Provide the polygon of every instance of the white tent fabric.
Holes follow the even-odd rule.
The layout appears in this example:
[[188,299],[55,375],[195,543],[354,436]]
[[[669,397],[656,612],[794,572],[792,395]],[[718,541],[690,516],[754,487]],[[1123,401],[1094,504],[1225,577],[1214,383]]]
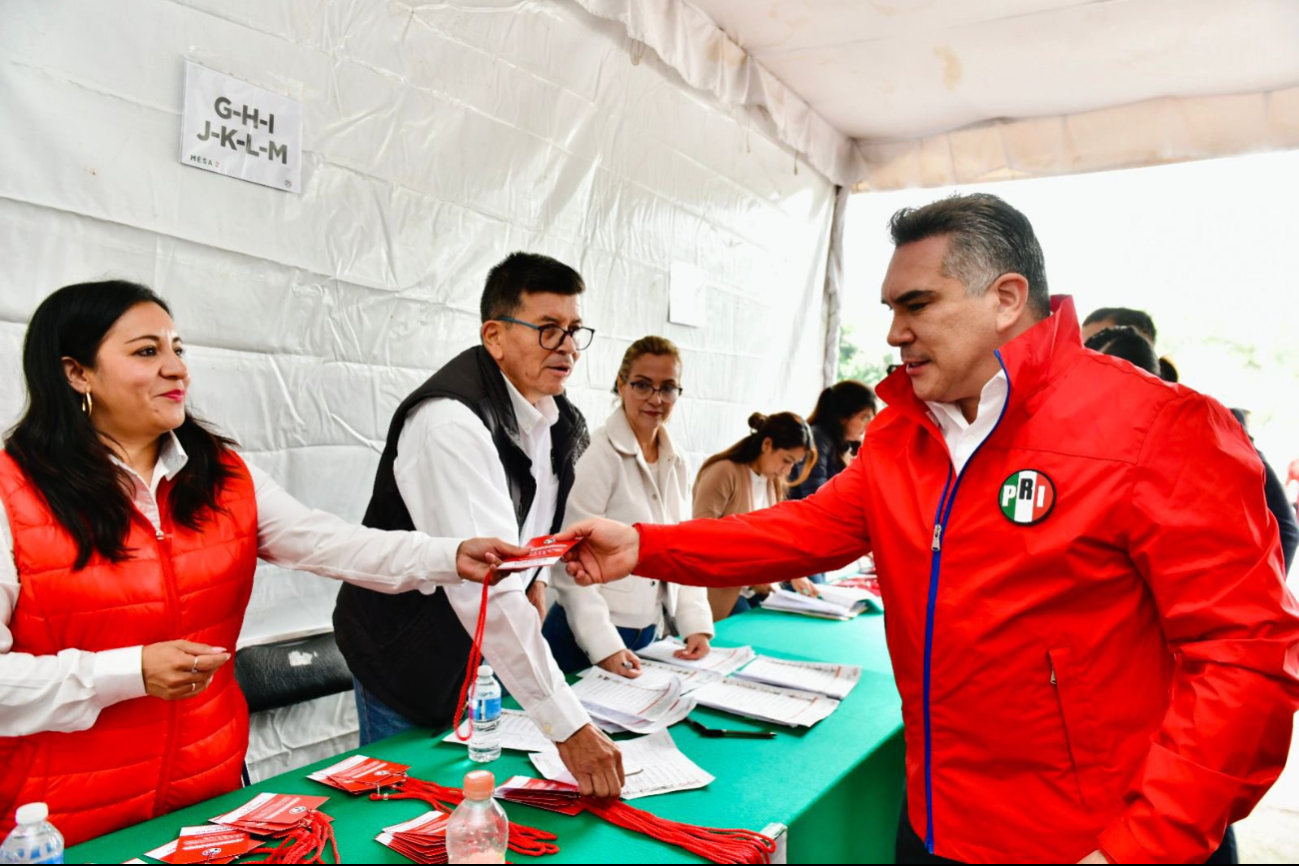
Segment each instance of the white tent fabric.
[[[16,421],[24,401],[18,361],[25,324],[39,301],[59,285],[108,275],[144,281],[170,301],[189,347],[195,409],[241,441],[245,454],[307,503],[357,520],[364,510],[387,423],[400,398],[478,336],[478,296],[488,268],[515,248],[550,254],[577,267],[588,280],[583,315],[599,334],[576,371],[570,392],[595,427],[608,415],[617,362],[630,341],[653,332],[670,337],[684,350],[686,394],[673,429],[694,462],[742,436],[750,411],[810,410],[821,387],[825,335],[823,292],[835,188],[780,143],[757,112],[736,110],[690,88],[672,69],[629,42],[623,29],[567,1],[431,3],[355,0],[118,0],[7,0],[0,13],[0,258],[0,360],[0,426]],[[186,167],[177,160],[185,58],[302,101],[305,119],[302,194],[290,194]],[[259,570],[242,645],[329,629],[336,584],[264,566]],[[697,328],[668,324],[669,274],[674,261],[694,266],[704,275],[707,325]],[[336,701],[313,716],[322,729],[287,742],[272,719],[254,737],[254,760],[340,735],[346,708]]]
[[966,0],[959,2],[888,0],[580,0],[589,10],[623,22],[633,37],[644,40],[691,82],[731,104],[763,106],[781,137],[833,181],[862,190],[950,184],[1138,166],[1299,146],[1299,4],[1286,0]]

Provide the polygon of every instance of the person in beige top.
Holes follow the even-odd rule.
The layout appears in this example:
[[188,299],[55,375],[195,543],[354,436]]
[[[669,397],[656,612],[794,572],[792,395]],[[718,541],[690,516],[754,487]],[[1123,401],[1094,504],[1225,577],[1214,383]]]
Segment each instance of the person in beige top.
[[[709,458],[701,469],[694,486],[693,518],[717,518],[747,513],[772,506],[786,498],[789,486],[802,483],[818,460],[811,429],[800,415],[784,412],[768,416],[756,412],[749,417],[750,434],[724,451]],[[714,622],[732,614],[746,612],[775,589],[771,584],[760,583],[747,587],[707,588]],[[806,577],[790,582],[796,591],[809,595],[818,595],[814,584]],[[792,469],[800,463],[805,467],[801,475],[789,480]]]
[[[624,355],[614,388],[620,402],[576,465],[576,477],[565,508],[566,522],[598,516],[626,522],[677,523],[688,513],[690,480],[685,459],[676,452],[666,426],[681,393],[682,365],[677,347],[665,338],[650,335],[633,343]],[[566,674],[597,664],[606,670],[632,679],[640,675],[640,663],[634,652],[666,633],[684,635],[686,647],[676,654],[685,659],[700,659],[708,653],[714,630],[706,589],[632,577],[608,586],[578,587],[561,564],[552,572],[559,603],[552,606],[542,629],[557,663]]]

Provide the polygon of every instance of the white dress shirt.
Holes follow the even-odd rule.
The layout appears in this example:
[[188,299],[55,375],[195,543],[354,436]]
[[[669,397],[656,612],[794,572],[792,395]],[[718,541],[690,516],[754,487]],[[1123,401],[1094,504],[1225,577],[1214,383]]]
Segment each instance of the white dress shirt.
[[[420,532],[387,532],[351,524],[334,515],[307,507],[287,493],[268,474],[249,464],[257,505],[258,557],[283,568],[306,571],[390,594],[415,589],[429,593],[439,584],[461,584],[455,565],[459,539],[429,537]],[[22,590],[13,554],[12,530],[0,501],[0,736],[18,736],[44,731],[79,731],[91,727],[105,706],[146,695],[141,666],[142,645],[95,652],[67,648],[52,656],[12,652],[13,638],[8,627]],[[123,464],[134,484],[133,504],[161,532],[157,492],[161,480],[174,478],[187,463],[187,456],[173,434],[162,441],[151,484]]]
[[754,511],[765,509],[774,504],[770,500],[769,490],[770,482],[766,477],[757,473],[750,469],[750,479],[752,486],[752,502]]
[[[416,527],[429,534],[460,533],[518,539],[521,544],[549,532],[555,516],[558,482],[551,464],[551,428],[559,416],[553,398],[544,398],[534,407],[505,379],[515,412],[522,446],[531,460],[537,492],[521,530],[517,523],[505,471],[486,425],[466,406],[453,399],[430,399],[411,410],[399,437],[394,473],[398,489]],[[523,578],[515,573],[492,587],[482,648],[485,658],[513,696],[547,736],[554,741],[564,741],[591,720],[556,665],[544,638],[536,608],[527,600]],[[475,584],[444,589],[467,634],[475,631],[482,589]]]
[[1005,372],[1001,369],[982,389],[975,421],[967,422],[958,404],[952,403],[927,402],[931,416],[942,432],[950,453],[955,473],[959,474],[974,452],[995,427],[1008,396],[1008,382]]

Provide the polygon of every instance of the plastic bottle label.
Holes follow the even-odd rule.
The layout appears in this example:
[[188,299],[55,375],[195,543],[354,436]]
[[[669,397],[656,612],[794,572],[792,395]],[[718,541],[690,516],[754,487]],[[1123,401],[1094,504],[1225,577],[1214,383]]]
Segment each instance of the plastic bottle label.
[[493,720],[499,718],[501,711],[501,705],[502,701],[500,697],[493,698],[485,698],[474,701],[473,706],[472,713],[474,721]]

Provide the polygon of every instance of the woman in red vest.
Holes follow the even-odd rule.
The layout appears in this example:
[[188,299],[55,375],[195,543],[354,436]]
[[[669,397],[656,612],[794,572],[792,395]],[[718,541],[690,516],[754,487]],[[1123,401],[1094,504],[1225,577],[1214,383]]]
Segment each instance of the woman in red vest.
[[438,584],[485,579],[495,561],[524,551],[495,539],[454,540],[358,527],[297,502],[265,474],[243,463],[231,441],[212,432],[185,409],[190,378],[168,306],[144,285],[111,281],[67,286],[47,298],[33,314],[22,353],[29,403],[0,453],[0,719],[0,837],[12,826],[15,807],[31,800],[48,802],[52,819],[70,845],[238,788],[248,735],[248,708],[228,666],[251,592],[257,558],[386,592],[435,591]]

